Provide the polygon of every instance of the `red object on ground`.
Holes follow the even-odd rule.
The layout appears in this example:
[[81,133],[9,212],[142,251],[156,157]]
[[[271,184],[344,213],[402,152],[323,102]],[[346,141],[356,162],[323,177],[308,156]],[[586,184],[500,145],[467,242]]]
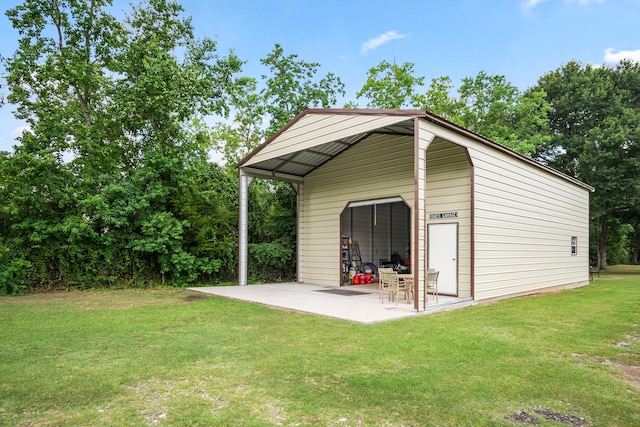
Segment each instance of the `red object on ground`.
[[372,274],[370,273],[365,273],[364,278],[365,282],[363,283],[367,284],[371,284],[372,282]]
[[354,275],[353,280],[353,284],[356,285],[363,285],[367,283],[366,280],[366,274],[361,273],[357,273],[359,274]]

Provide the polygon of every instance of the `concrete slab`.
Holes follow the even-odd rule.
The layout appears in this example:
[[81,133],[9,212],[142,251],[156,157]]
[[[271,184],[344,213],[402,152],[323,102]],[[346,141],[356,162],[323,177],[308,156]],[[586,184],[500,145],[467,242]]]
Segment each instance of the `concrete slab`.
[[416,312],[411,305],[401,300],[397,303],[388,301],[381,302],[377,285],[338,287],[332,287],[317,285],[293,283],[278,283],[240,286],[198,287],[189,290],[222,297],[262,304],[269,306],[341,319],[354,322],[368,324],[428,314],[470,306],[475,302],[470,298],[457,298],[440,296],[437,304],[430,299],[426,311]]

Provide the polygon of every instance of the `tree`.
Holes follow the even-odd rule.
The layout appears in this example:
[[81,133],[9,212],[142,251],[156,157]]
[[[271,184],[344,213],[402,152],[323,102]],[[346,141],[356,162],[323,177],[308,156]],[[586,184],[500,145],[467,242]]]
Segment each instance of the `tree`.
[[433,113],[442,117],[454,123],[461,123],[461,111],[463,107],[463,103],[451,95],[455,88],[449,76],[442,76],[432,79],[424,98],[422,106]]
[[637,264],[640,263],[640,205],[632,209],[629,210],[626,223],[630,225],[632,229],[628,236],[629,241],[628,250],[630,257],[629,261],[633,264]]
[[640,121],[640,63],[622,62],[615,67],[594,67],[573,61],[541,77],[537,85],[547,94],[547,100],[553,106],[549,116],[552,138],[538,147],[537,157],[551,166],[591,185],[596,189],[590,199],[590,207],[598,268],[605,269],[607,265],[607,246],[610,241],[610,227],[620,224],[619,220],[640,205],[640,131],[637,125]]
[[[286,55],[281,45],[275,44],[273,51],[260,61],[269,71],[261,76],[261,81],[245,77],[232,94],[231,105],[234,112],[233,120],[228,123],[218,123],[212,127],[211,136],[214,148],[223,153],[227,165],[235,164],[307,107],[329,107],[336,104],[338,96],[344,95],[344,86],[340,79],[332,73],[318,77],[320,64],[299,60],[295,54]],[[289,184],[265,180],[256,180],[249,189],[249,230],[250,272],[254,277],[263,279],[285,277],[290,277],[295,273],[296,227],[296,193]]]
[[121,22],[108,13],[111,0],[77,1],[73,0],[28,1],[6,12],[20,38],[18,50],[4,62],[7,72],[8,101],[17,106],[16,116],[27,121],[31,130],[23,135],[14,155],[4,160],[5,166],[16,173],[6,186],[0,189],[0,198],[8,204],[1,220],[11,239],[9,246],[17,248],[31,263],[30,282],[38,284],[57,283],[110,283],[114,280],[154,280],[156,276],[177,281],[193,280],[197,272],[210,270],[214,264],[187,251],[184,239],[190,224],[175,207],[174,201],[189,182],[190,170],[199,167],[206,152],[205,138],[189,131],[189,124],[208,113],[227,114],[228,97],[242,63],[234,54],[220,58],[211,39],[195,40],[189,19],[181,18],[183,8],[171,0],[149,0],[137,6]]
[[423,103],[423,99],[417,92],[418,88],[424,85],[424,77],[414,77],[414,63],[409,62],[399,65],[383,60],[376,66],[369,69],[367,80],[363,86],[356,94],[357,98],[364,97],[369,100],[367,104],[367,108],[392,109],[397,109],[415,106]]
[[177,216],[185,220],[190,225],[184,230],[183,243],[184,250],[202,260],[208,260],[210,270],[200,275],[200,280],[215,282],[219,280],[230,280],[236,277],[237,269],[238,209],[238,185],[237,172],[229,167],[225,167],[203,160],[198,168],[189,168],[187,185],[183,186],[180,193],[172,201]]
[[344,85],[338,77],[331,73],[321,77],[317,76],[320,64],[297,59],[295,54],[285,55],[282,45],[276,44],[273,51],[260,61],[270,72],[261,76],[261,81],[248,77],[239,78],[230,99],[230,105],[234,113],[233,119],[230,123],[222,122],[217,123],[212,127],[211,136],[213,147],[224,156],[225,161],[229,164],[236,164],[265,139],[269,137],[307,107],[320,107],[327,108],[336,104],[338,95],[344,95]]
[[285,55],[281,45],[275,44],[273,51],[260,61],[270,71],[262,76],[265,86],[261,91],[269,121],[266,133],[267,138],[277,131],[304,109],[310,107],[319,107],[328,108],[336,104],[338,96],[345,94],[344,85],[338,76],[332,73],[328,73],[319,79],[315,77],[321,64],[297,59],[295,54]]
[[264,125],[266,118],[266,107],[264,99],[257,90],[257,81],[252,78],[243,78],[231,97],[231,105],[234,111],[233,119],[230,123],[224,122],[218,122],[212,126],[210,134],[213,148],[222,155],[228,165],[235,165],[261,143],[265,136],[266,132]]
[[[504,76],[496,75],[492,76],[483,71],[473,78],[465,77],[456,91],[448,75],[433,79],[425,93],[421,93],[420,89],[424,84],[424,77],[414,76],[414,63],[394,64],[384,61],[369,70],[367,80],[356,96],[368,98],[367,108],[387,108],[391,109],[408,108],[426,109],[452,122],[504,145],[524,155],[531,156],[537,146],[546,142],[549,138],[546,117],[549,107],[543,91],[530,89],[524,93],[508,82]],[[347,107],[356,107],[353,103]]]
[[[268,68],[268,73],[262,75],[264,86],[260,93],[267,113],[264,122],[268,123],[264,136],[268,138],[306,108],[311,107],[329,108],[337,103],[338,97],[345,94],[344,85],[338,76],[332,73],[321,76],[317,76],[320,67],[320,63],[298,60],[295,54],[285,55],[282,45],[276,44],[273,50],[260,62]],[[252,251],[254,258],[263,259],[262,265],[271,269],[274,273],[291,276],[295,271],[296,235],[296,193],[289,183],[267,181],[259,185],[253,184],[254,191],[262,190],[259,197],[263,199],[265,212],[264,223],[253,223],[255,227],[260,228],[263,237],[253,242],[263,244],[265,249],[254,247]],[[269,256],[275,252],[279,253],[278,257]]]
[[457,98],[452,96],[453,85],[448,77],[433,79],[425,97],[425,103],[423,107],[461,126],[504,145],[522,154],[531,156],[536,147],[549,139],[547,127],[546,116],[550,108],[543,91],[530,89],[523,93],[516,87],[507,81],[505,77],[500,75],[489,75],[482,70],[477,76],[464,78],[459,88]]

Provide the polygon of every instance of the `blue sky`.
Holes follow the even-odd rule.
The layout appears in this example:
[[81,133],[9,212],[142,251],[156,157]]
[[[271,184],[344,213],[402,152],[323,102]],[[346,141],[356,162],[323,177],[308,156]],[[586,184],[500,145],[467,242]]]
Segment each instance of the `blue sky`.
[[[264,71],[259,61],[272,51],[275,43],[279,43],[287,54],[297,54],[299,59],[321,63],[320,74],[332,72],[340,77],[346,85],[347,95],[340,103],[355,99],[355,95],[365,82],[368,70],[383,60],[415,63],[415,76],[425,76],[428,83],[432,78],[448,75],[457,87],[463,77],[476,75],[481,71],[505,76],[508,81],[522,89],[535,85],[539,77],[574,59],[583,63],[614,65],[623,57],[640,61],[640,0],[405,0],[397,2],[376,0],[311,1],[307,0],[182,0],[186,16],[192,16],[197,37],[209,37],[217,41],[220,54],[232,49],[246,62],[244,74],[259,78]],[[11,104],[0,107],[0,150],[12,151],[16,136],[24,125],[13,118]],[[0,18],[0,55],[10,56],[17,46],[17,34],[4,14]],[[130,3],[138,0],[114,0],[114,10],[128,12]],[[17,0],[2,0],[2,11],[21,3]],[[366,100],[359,100],[362,107]]]

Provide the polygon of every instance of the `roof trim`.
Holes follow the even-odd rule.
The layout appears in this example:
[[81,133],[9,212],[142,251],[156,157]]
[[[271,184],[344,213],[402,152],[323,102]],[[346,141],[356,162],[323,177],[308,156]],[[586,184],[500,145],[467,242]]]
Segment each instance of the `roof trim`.
[[544,170],[571,182],[594,193],[595,188],[573,177],[527,157],[505,146],[453,123],[432,113],[425,111],[422,118],[434,124],[452,131],[501,152],[516,158],[529,164]]

